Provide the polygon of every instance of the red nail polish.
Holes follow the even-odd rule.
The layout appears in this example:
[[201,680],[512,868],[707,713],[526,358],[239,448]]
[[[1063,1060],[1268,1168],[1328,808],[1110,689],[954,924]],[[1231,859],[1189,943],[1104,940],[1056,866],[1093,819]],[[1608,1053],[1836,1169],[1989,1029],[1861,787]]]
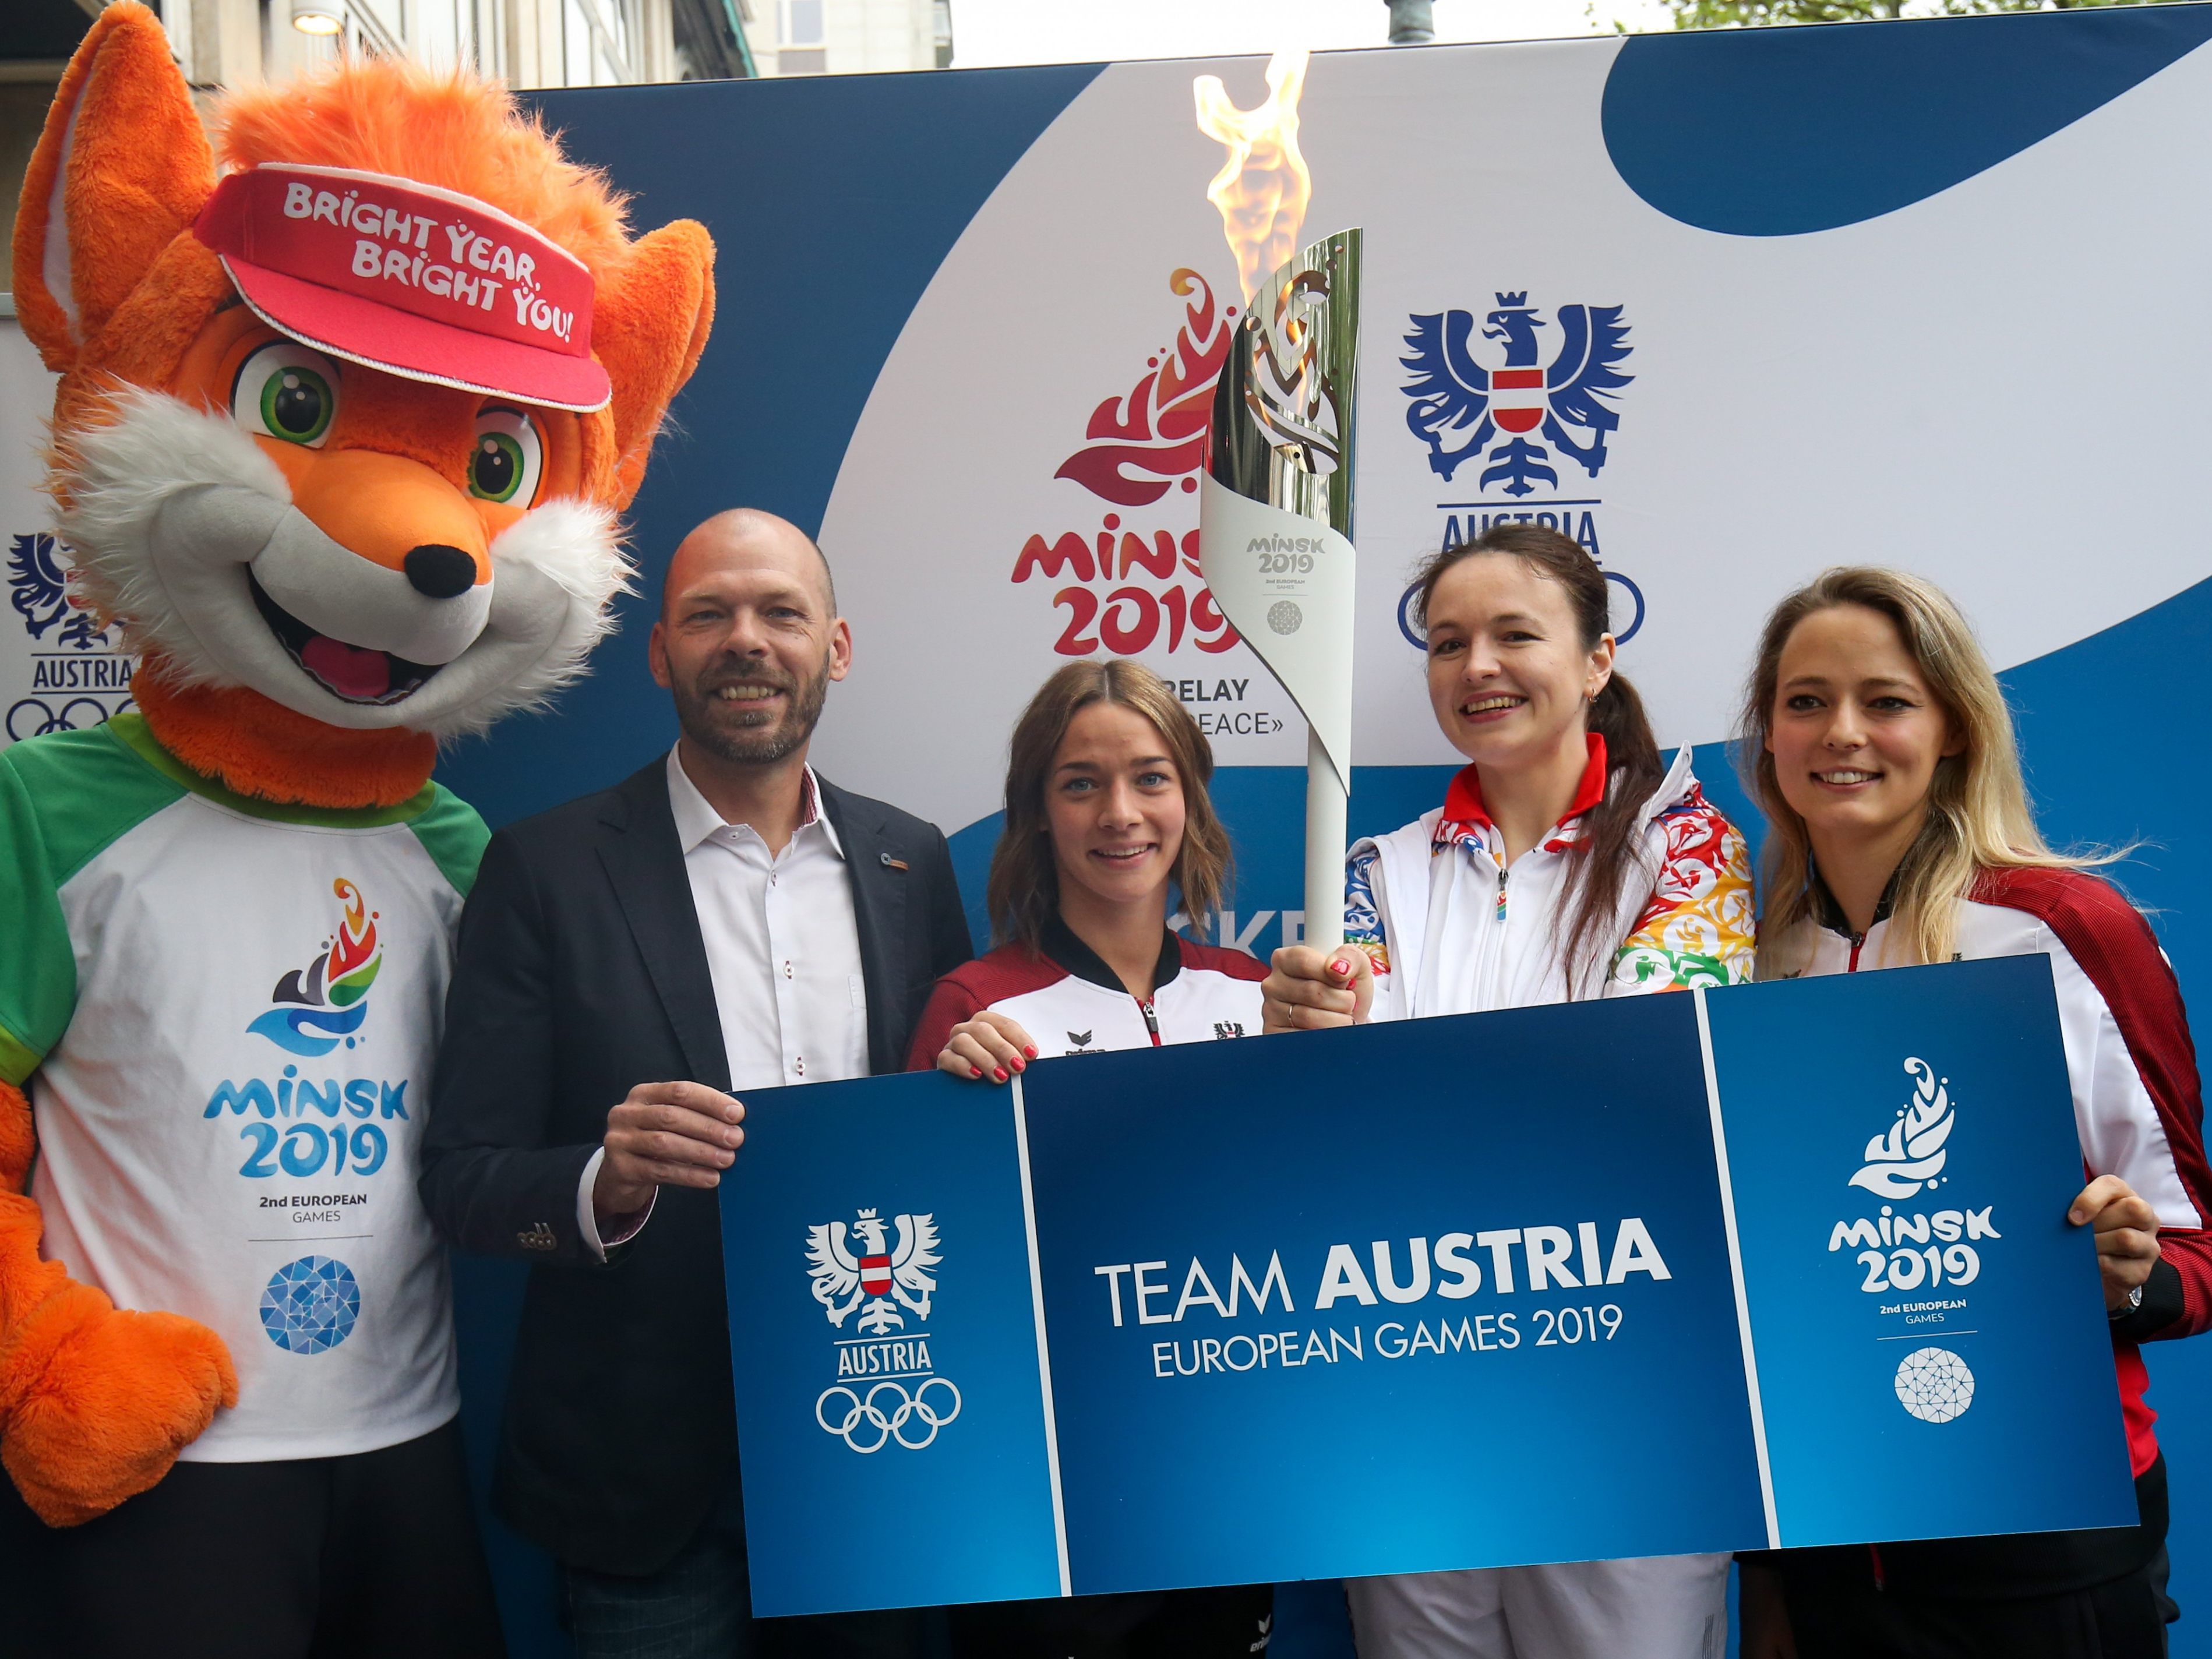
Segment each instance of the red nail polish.
[[1038,1057],[1038,1049],[1033,1045],[1025,1047],[1024,1053],[1028,1058],[1033,1060]]
[[971,1066],[971,1078],[980,1079],[983,1074],[981,1069]]
[[1025,1070],[1025,1061],[1018,1057],[1011,1061],[1012,1069],[1018,1073]]
[[994,1068],[994,1079],[1002,1083],[1007,1080],[1008,1074],[1004,1068]]

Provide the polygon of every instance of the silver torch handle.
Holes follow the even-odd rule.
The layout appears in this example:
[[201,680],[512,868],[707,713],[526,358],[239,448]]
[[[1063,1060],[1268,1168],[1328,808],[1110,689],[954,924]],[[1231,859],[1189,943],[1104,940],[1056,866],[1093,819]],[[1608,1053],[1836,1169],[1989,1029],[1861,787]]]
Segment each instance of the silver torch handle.
[[1207,474],[1202,483],[1200,568],[1221,611],[1298,707],[1309,723],[1304,940],[1326,949],[1340,942],[1351,756],[1353,603],[1356,585],[1352,499],[1362,233],[1354,228],[1313,242],[1280,267],[1251,299],[1216,387]]

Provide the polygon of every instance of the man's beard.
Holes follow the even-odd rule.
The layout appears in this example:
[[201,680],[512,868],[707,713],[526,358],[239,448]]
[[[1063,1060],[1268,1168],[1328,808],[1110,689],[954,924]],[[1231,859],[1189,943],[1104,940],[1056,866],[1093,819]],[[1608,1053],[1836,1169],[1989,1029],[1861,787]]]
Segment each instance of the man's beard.
[[[765,765],[783,760],[807,743],[821,715],[830,680],[830,663],[826,652],[820,672],[803,681],[761,664],[737,668],[720,663],[688,686],[679,682],[672,688],[681,729],[689,738],[719,758],[735,764]],[[785,694],[780,703],[732,702],[715,695],[720,687],[735,684],[766,685]]]

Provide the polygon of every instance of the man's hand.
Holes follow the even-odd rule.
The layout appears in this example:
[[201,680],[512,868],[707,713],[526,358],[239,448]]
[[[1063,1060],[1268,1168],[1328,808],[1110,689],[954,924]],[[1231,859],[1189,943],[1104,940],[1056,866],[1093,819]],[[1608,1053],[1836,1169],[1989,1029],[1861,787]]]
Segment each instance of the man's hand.
[[742,1145],[744,1107],[732,1097],[692,1081],[639,1084],[609,1113],[604,1156],[592,1191],[593,1211],[603,1218],[629,1215],[647,1207],[659,1184],[713,1189]]
[[2160,1225],[2152,1207],[2118,1176],[2108,1175],[2097,1177],[2075,1198],[2068,1212],[2068,1221],[2074,1225],[2094,1224],[2097,1252],[2108,1310],[2117,1312],[2125,1306],[2132,1292],[2146,1283],[2161,1253],[2156,1237]]
[[988,1079],[998,1084],[1024,1070],[1027,1061],[1037,1057],[1038,1049],[1023,1026],[1007,1016],[987,1010],[954,1027],[938,1060],[939,1069],[963,1079]]
[[1347,1025],[1366,1019],[1374,992],[1372,962],[1359,946],[1346,944],[1325,951],[1302,945],[1281,947],[1273,954],[1269,973],[1262,983],[1263,1030],[1266,1033]]

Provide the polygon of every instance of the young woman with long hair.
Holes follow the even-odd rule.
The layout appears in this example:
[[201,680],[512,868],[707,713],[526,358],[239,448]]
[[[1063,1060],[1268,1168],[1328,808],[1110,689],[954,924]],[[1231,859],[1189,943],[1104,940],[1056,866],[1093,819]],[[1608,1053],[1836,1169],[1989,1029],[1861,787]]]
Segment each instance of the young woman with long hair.
[[2029,953],[2051,956],[2087,1182],[2068,1218],[2094,1229],[2142,1519],[2137,1528],[1781,1553],[1745,1562],[1746,1659],[1950,1656],[2011,1659],[2164,1655],[2166,1491],[2140,1343],[2192,1334],[2212,1324],[2212,1173],[2205,1166],[2198,1072],[2177,981],[2145,920],[2082,859],[2052,851],[2036,828],[2002,692],[1966,620],[1938,587],[1894,569],[1833,568],[1780,603],[1763,632],[1741,725],[1751,786],[1768,821],[1759,958],[1762,977],[1784,977]]
[[[1068,664],[1049,678],[1018,721],[1010,744],[1004,826],[992,862],[987,896],[998,948],[940,979],[917,1024],[908,1067],[939,1067],[960,1077],[1002,1084],[1036,1058],[1258,1034],[1263,966],[1249,955],[1178,935],[1167,924],[1176,899],[1197,933],[1218,905],[1228,875],[1230,843],[1206,793],[1214,764],[1208,740],[1169,687],[1139,662],[1111,659]],[[1272,1622],[1273,1586],[1260,1585],[951,1608],[953,1650],[965,1654],[1079,1654],[1089,1659],[1244,1659],[1267,1644]]]
[[[1427,688],[1440,730],[1469,763],[1453,778],[1442,805],[1393,834],[1358,842],[1350,852],[1345,947],[1281,949],[1263,986],[1269,1032],[1376,1019],[1454,1014],[1742,981],[1752,961],[1750,885],[1742,840],[1698,788],[1686,750],[1666,766],[1638,694],[1615,669],[1605,577],[1583,548],[1555,531],[1517,523],[1497,526],[1425,565],[1413,608],[1426,633]],[[1725,1637],[1726,1556],[1703,1555],[1353,1580],[1347,1587],[1360,1654],[1372,1659],[1705,1659]]]

